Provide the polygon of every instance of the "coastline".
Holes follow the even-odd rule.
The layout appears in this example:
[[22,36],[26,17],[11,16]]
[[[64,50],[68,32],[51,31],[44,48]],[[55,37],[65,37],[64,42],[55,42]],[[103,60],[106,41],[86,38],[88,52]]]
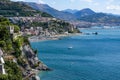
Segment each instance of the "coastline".
[[49,71],[52,69],[48,68],[48,66],[44,64],[41,60],[39,60],[36,54],[33,49],[32,49],[30,45],[25,45],[23,48],[23,53],[27,53],[25,55],[27,59],[29,64],[27,65],[30,67],[29,70],[24,71],[24,74],[25,76],[23,80],[25,80],[29,78],[29,79],[34,80],[32,79],[36,80],[40,80],[39,76],[38,78],[38,73],[41,71]]
[[32,36],[27,39],[31,42],[38,42],[43,41],[54,40],[58,40],[62,38],[71,36],[80,35],[82,33],[72,33],[74,34],[71,33],[67,34],[62,34],[51,36]]
[[[71,33],[67,34],[63,34],[51,36],[47,37],[49,36],[41,36],[43,37],[39,36],[32,36],[28,38],[29,42],[38,42],[50,40],[58,40],[62,38],[71,36],[80,35],[82,33],[77,33],[71,34],[73,33],[69,34]],[[40,76],[39,78],[38,74],[41,70],[34,69],[33,72],[35,73],[34,77],[36,80],[40,80]],[[42,62],[42,65],[45,65],[50,72],[51,68],[50,70],[49,67]],[[42,61],[40,60],[39,60],[40,62]],[[44,69],[43,71],[45,71]],[[47,71],[47,70],[46,69],[46,71]]]

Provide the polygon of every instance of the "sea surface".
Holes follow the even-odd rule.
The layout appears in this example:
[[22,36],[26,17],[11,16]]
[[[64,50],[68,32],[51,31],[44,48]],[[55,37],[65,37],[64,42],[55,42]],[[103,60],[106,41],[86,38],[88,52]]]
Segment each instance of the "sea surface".
[[[120,80],[120,29],[81,29],[82,32],[86,34],[66,37],[61,39],[62,40],[54,40],[38,42],[32,42],[31,44],[34,49],[38,49],[38,56],[40,60],[41,60],[54,71],[42,72],[41,71],[39,75],[41,79],[42,80]],[[98,35],[97,35],[91,33],[98,32]],[[89,35],[87,34],[85,33],[89,33]]]

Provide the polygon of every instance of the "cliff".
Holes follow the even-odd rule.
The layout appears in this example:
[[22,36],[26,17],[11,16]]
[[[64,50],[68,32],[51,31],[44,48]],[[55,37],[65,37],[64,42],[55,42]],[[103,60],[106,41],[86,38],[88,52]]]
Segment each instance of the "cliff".
[[37,56],[37,52],[31,48],[27,37],[23,36],[22,35],[20,30],[19,27],[9,22],[9,20],[3,17],[0,17],[0,34],[1,32],[0,37],[0,51],[1,49],[0,53],[0,55],[1,53],[0,58],[2,58],[2,63],[4,59],[4,65],[1,65],[5,67],[1,69],[4,69],[4,72],[0,73],[1,74],[0,76],[0,80],[17,80],[30,79],[30,78],[35,76],[37,74],[36,71],[41,71],[39,70],[46,71],[50,70],[46,65],[39,60]]

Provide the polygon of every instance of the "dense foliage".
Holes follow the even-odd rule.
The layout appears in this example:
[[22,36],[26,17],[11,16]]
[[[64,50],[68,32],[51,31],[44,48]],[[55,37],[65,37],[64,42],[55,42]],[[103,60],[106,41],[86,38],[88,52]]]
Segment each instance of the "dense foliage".
[[6,61],[5,66],[5,67],[7,74],[3,75],[4,74],[0,74],[0,80],[22,80],[22,73],[20,69],[17,65],[17,64],[11,61]]
[[[20,29],[19,28],[19,27],[10,23],[9,20],[3,17],[0,17],[0,47],[6,52],[10,53],[12,51],[17,48],[14,44],[13,46],[13,35],[10,34],[9,26],[10,28],[10,26],[14,27],[14,32],[17,33],[18,33]],[[20,40],[18,41],[22,41],[21,38],[17,38]],[[18,43],[20,44],[22,43]]]
[[15,2],[7,1],[1,0],[3,1],[0,0],[0,15],[8,17],[17,16],[33,16],[40,15],[46,17],[52,17],[52,16],[46,13],[43,13],[39,11],[33,9],[25,4],[21,2]]
[[0,47],[2,47],[5,51],[9,51],[13,49],[12,47],[12,43],[9,31],[7,27],[9,27],[7,26],[11,24],[10,23],[6,18],[0,17]]
[[5,65],[6,71],[8,74],[1,76],[0,75],[0,80],[22,80],[22,72],[18,66],[17,65],[17,64],[11,61],[6,61]]
[[[15,38],[13,36],[14,32],[15,34],[19,34],[19,30],[20,30],[18,26],[11,24],[8,19],[4,18],[5,17],[0,17],[0,48],[7,54],[11,56],[13,56],[17,58],[19,58],[21,55],[21,49],[20,49],[23,44],[24,44],[24,39],[25,41],[24,37],[19,36]],[[18,64],[17,64],[11,60],[7,61],[9,60],[5,60],[5,71],[8,73],[5,75],[0,74],[0,80],[22,80],[22,72],[19,68]],[[14,30],[13,34],[10,34],[10,26],[14,27]]]

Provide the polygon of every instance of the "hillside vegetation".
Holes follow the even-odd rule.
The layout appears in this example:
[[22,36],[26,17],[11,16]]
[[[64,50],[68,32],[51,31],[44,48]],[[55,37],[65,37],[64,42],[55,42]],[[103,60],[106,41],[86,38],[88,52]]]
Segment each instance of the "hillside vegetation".
[[107,23],[120,23],[120,17],[118,16],[111,15],[103,13],[97,13],[92,15],[81,17],[78,19],[81,20],[89,22],[94,22]]
[[7,17],[20,16],[35,16],[40,15],[46,17],[52,17],[52,16],[44,12],[42,12],[35,10],[21,2],[12,2],[8,0],[0,0],[0,15]]
[[[16,38],[19,39],[19,43],[18,41],[13,39],[12,35],[11,35],[9,30],[9,26],[11,26],[15,28],[15,32],[18,33],[19,31],[19,27],[10,23],[9,20],[5,19],[7,18],[1,17],[0,18],[0,47],[4,53],[4,55],[10,55],[15,57],[19,57],[21,54],[20,50],[20,46],[24,45],[23,44],[23,40],[20,39],[22,38]],[[5,67],[7,74],[5,75],[0,74],[0,80],[22,80],[22,72],[19,67],[18,67],[16,63],[12,63],[14,62],[11,60],[9,60],[5,59]]]

